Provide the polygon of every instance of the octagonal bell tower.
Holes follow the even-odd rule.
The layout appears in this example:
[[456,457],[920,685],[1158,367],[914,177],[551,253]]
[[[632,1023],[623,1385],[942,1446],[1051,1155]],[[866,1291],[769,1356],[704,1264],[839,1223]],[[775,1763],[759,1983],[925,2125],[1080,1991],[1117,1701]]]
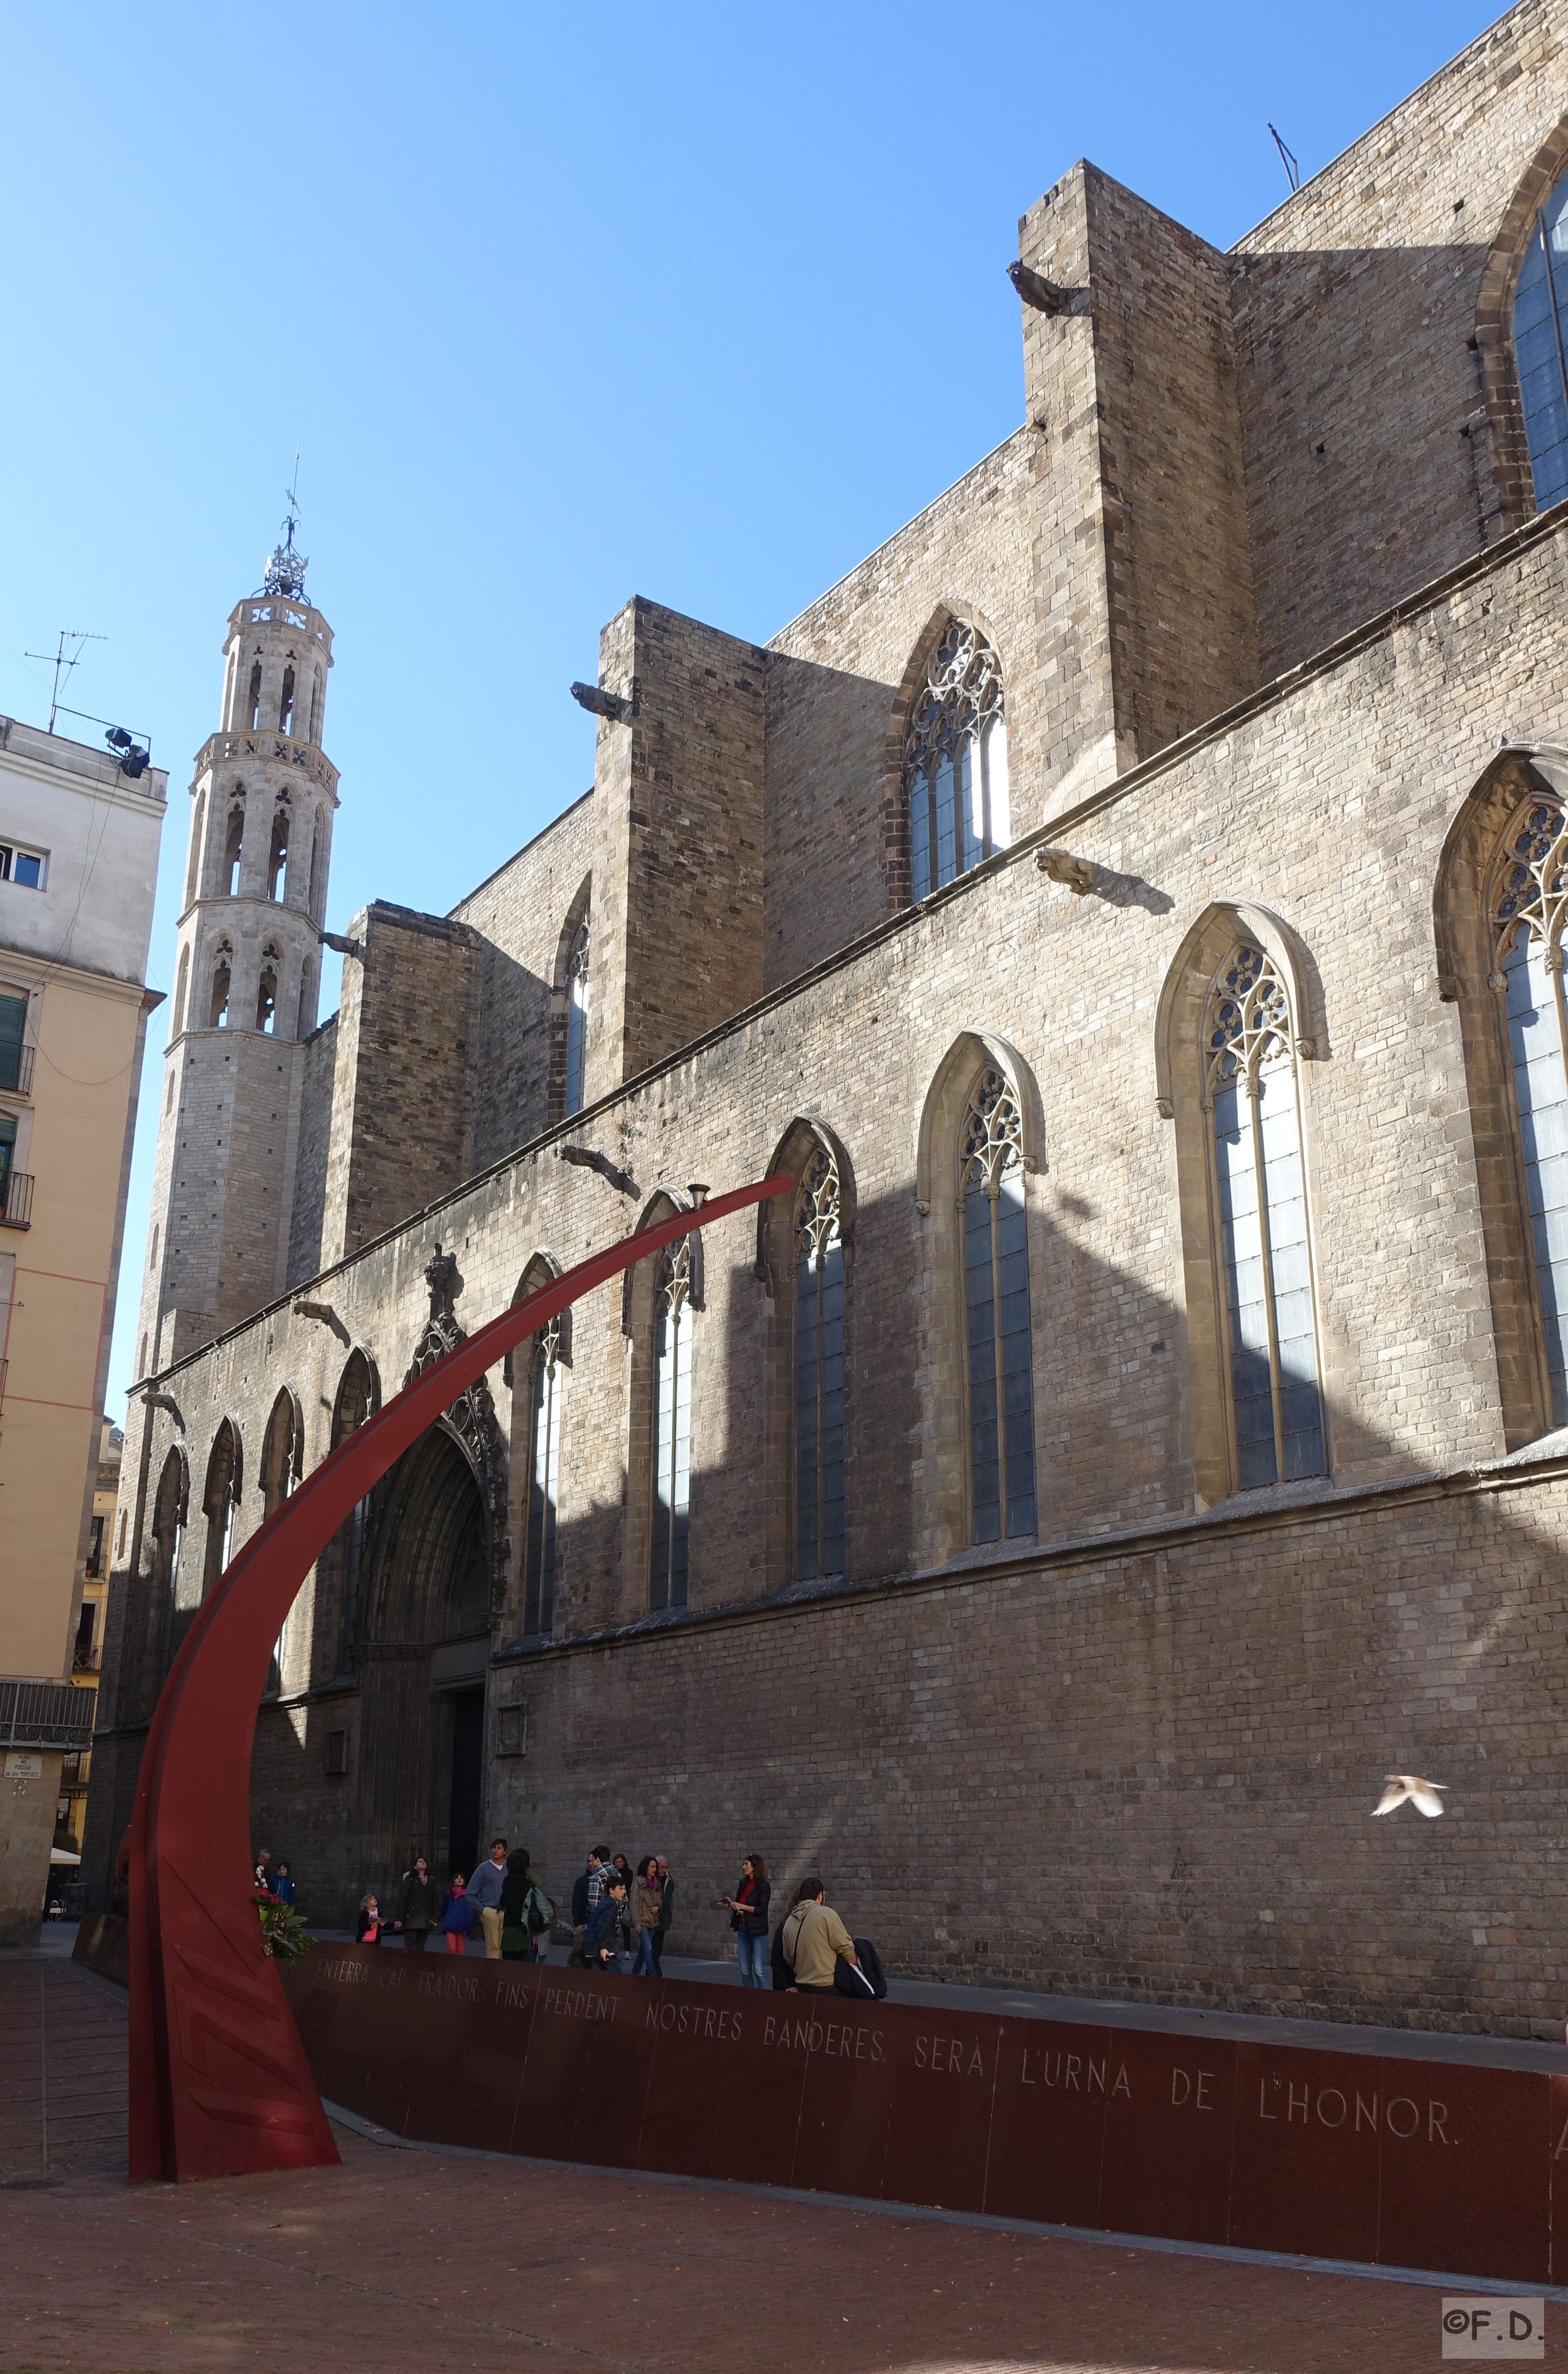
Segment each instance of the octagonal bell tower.
[[305,594],[306,558],[295,549],[292,510],[258,592],[237,605],[228,621],[220,725],[197,752],[191,789],[193,806],[164,1072],[152,1210],[136,1347],[138,1375],[151,1374],[242,1319],[285,1290],[305,1043],[315,1029],[337,773],[322,748],[333,632]]

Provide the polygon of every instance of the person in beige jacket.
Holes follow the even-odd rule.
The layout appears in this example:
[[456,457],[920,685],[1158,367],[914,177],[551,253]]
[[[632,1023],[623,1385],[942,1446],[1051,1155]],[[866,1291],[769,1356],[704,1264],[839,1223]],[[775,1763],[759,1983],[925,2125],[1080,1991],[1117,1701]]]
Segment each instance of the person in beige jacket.
[[819,1878],[810,1877],[803,1883],[797,1905],[784,1923],[783,1954],[794,1975],[791,1992],[832,1992],[837,1958],[842,1955],[858,1967],[854,1943],[838,1915],[825,1904],[825,1890]]

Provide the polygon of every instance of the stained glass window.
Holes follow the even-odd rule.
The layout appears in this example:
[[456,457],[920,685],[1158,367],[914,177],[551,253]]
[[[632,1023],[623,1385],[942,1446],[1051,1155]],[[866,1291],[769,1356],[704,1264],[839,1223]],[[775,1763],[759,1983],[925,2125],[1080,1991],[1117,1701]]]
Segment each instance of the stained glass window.
[[654,1475],[651,1604],[655,1611],[687,1604],[690,1411],[691,1278],[690,1241],[684,1240],[665,1252],[656,1272],[654,1290]]
[[560,1430],[560,1322],[558,1317],[535,1338],[530,1459],[530,1490],[526,1556],[525,1633],[548,1634],[552,1630],[556,1569],[556,1540]]
[[909,805],[913,893],[916,901],[925,898],[1010,842],[1010,823],[1007,744],[1001,670],[996,652],[979,630],[954,620],[945,631],[933,653],[905,739],[904,780]]
[[833,1156],[819,1146],[805,1166],[793,1206],[796,1268],[796,1570],[798,1580],[842,1574],[844,1569],[844,1279],[840,1181]]
[[567,990],[566,1115],[570,1116],[583,1110],[584,1099],[584,1077],[589,986],[590,923],[585,914],[572,943],[568,967]]
[[960,1146],[960,1197],[962,1215],[970,1481],[971,1539],[977,1544],[1034,1534],[1037,1521],[1032,1407],[1032,1347],[1020,1113],[1015,1091],[1001,1071],[991,1066],[977,1080],[962,1121]]
[[1562,807],[1537,799],[1516,815],[1502,844],[1491,885],[1491,915],[1497,936],[1493,983],[1501,994],[1523,1159],[1527,1213],[1554,1425],[1568,1424],[1568,1086],[1562,977],[1562,930],[1568,898],[1568,841]]
[[1513,341],[1537,506],[1542,511],[1568,495],[1568,363],[1565,359],[1564,319],[1568,314],[1568,178],[1563,177],[1536,217],[1515,286],[1513,319]]
[[1230,1403],[1237,1487],[1245,1489],[1325,1474],[1326,1469],[1292,1034],[1286,991],[1264,952],[1244,940],[1211,983],[1204,1017],[1205,1101],[1211,1114],[1212,1169],[1220,1261],[1225,1286]]

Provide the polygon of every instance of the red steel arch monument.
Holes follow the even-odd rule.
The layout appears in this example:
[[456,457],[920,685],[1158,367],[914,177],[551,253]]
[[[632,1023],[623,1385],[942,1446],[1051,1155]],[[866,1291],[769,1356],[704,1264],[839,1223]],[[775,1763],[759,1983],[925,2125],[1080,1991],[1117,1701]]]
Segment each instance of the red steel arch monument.
[[130,2181],[183,2180],[336,2162],[338,2153],[275,1964],[264,1952],[250,1885],[250,1767],[254,1723],[275,1643],[308,1570],[360,1500],[455,1398],[511,1349],[585,1293],[695,1228],[794,1189],[794,1179],[776,1174],[668,1217],[578,1264],[457,1346],[357,1429],[289,1497],[232,1560],[192,1624],[159,1695],[141,1767],[130,1839]]

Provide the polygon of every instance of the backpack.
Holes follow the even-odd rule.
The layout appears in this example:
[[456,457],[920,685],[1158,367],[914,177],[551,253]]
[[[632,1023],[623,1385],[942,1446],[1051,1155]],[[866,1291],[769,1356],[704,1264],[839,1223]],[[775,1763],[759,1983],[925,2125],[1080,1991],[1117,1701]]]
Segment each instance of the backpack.
[[525,1906],[527,1929],[532,1936],[550,1927],[555,1916],[554,1907],[536,1884],[530,1888]]
[[859,1964],[858,1968],[843,1955],[837,1958],[834,1975],[834,1990],[838,1994],[860,2000],[884,2000],[888,1993],[888,1985],[876,1946],[867,1940],[856,1937],[854,1942]]

